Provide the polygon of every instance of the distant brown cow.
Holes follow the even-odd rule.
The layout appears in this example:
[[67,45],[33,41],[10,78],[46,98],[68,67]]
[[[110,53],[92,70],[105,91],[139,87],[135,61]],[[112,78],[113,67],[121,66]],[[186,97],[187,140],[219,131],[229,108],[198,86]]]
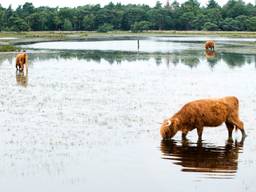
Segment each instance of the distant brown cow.
[[16,55],[16,69],[20,71],[23,71],[25,65],[27,70],[27,63],[28,55],[24,52],[25,53],[20,53]]
[[205,126],[210,127],[215,127],[221,125],[224,121],[227,127],[229,138],[232,139],[232,132],[234,128],[239,129],[244,137],[246,136],[244,129],[243,122],[239,118],[239,102],[236,97],[230,96],[232,97],[226,97],[218,99],[206,99],[193,101],[188,103],[181,108],[181,110],[171,117],[165,120],[164,121],[160,129],[160,133],[163,139],[168,139],[173,137],[178,131],[182,131],[182,138],[185,139],[188,132],[196,128],[199,140],[203,139],[202,138],[203,129]]
[[215,42],[211,40],[210,40],[206,42],[205,45],[205,49],[207,50],[211,49],[209,50],[214,50],[215,46]]

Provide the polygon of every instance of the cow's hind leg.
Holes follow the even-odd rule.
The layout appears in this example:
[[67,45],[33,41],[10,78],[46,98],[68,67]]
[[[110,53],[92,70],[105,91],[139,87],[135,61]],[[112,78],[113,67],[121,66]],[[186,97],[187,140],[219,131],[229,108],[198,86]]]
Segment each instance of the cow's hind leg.
[[228,136],[229,140],[232,140],[232,134],[234,127],[234,125],[232,123],[226,122],[225,123],[228,130]]

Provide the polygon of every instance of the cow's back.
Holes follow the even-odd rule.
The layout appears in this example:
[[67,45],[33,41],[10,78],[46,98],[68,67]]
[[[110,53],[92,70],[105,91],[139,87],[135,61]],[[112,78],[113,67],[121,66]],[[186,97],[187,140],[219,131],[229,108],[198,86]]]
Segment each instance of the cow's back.
[[237,97],[233,96],[227,96],[229,97],[225,97],[221,99],[219,100],[221,100],[225,103],[233,110],[238,110],[239,108],[239,101]]
[[229,109],[229,105],[220,99],[205,99],[203,100],[199,100],[193,101],[187,104],[183,107],[179,113],[179,114],[183,119],[186,118],[186,120],[185,120],[187,124],[195,124],[193,125],[197,127],[200,126],[218,126],[225,122],[228,116],[230,110]]

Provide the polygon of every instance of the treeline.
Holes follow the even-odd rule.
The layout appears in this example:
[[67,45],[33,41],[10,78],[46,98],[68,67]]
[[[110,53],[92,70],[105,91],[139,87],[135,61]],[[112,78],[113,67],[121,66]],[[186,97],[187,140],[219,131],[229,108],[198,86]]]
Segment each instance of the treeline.
[[58,30],[69,31],[97,31],[104,32],[114,30],[130,30],[136,32],[147,30],[195,30],[218,31],[256,31],[256,6],[251,4],[247,4],[241,0],[230,0],[222,7],[214,0],[209,0],[207,6],[201,6],[197,0],[189,0],[184,3],[180,4],[176,1],[169,4],[163,5],[158,1],[153,8],[146,5],[126,5],[110,3],[102,8],[100,5],[87,5],[74,8],[52,8],[45,6],[35,8],[32,3],[26,3],[17,7],[14,11],[11,6],[4,8],[0,5],[0,31],[54,31]]

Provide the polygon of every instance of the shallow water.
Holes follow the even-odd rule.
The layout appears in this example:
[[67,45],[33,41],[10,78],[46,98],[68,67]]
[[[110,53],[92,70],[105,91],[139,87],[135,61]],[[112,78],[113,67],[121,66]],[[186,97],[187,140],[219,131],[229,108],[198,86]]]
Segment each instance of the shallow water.
[[[28,76],[15,73],[14,54],[0,54],[0,116],[0,173],[0,191],[6,191],[145,191],[183,191],[187,190],[194,191],[255,191],[256,149],[255,117],[256,107],[255,77],[256,73],[256,55],[249,55],[218,52],[207,58],[202,50],[194,50],[187,48],[178,52],[169,52],[147,54],[141,53],[102,51],[29,51],[29,67]],[[189,133],[187,142],[181,140],[178,133],[172,141],[162,142],[159,133],[160,122],[165,118],[176,112],[186,102],[199,98],[227,96],[234,95],[240,99],[240,116],[244,123],[248,137],[242,143],[240,132],[234,133],[234,143],[227,142],[227,131],[224,125],[217,128],[205,128],[202,142],[198,144],[196,132]]]
[[17,39],[19,38],[13,37],[0,37],[0,40],[12,40]]

